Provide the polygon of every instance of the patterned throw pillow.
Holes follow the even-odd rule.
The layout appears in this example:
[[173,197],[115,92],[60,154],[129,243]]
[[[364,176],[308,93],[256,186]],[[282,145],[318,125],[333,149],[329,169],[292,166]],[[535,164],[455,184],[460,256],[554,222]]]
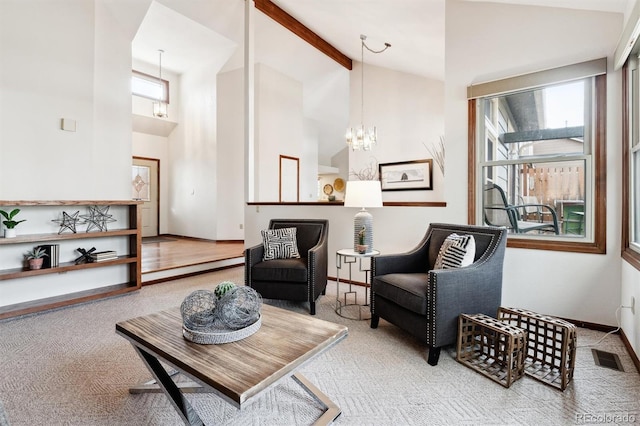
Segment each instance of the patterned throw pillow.
[[458,235],[454,233],[447,237],[441,246],[433,269],[450,269],[463,267],[472,264],[474,260],[476,248],[475,247],[475,238],[471,235]]
[[300,258],[297,246],[296,234],[297,228],[282,228],[278,229],[262,230],[262,232],[264,251],[263,259],[264,261],[269,260],[279,259]]

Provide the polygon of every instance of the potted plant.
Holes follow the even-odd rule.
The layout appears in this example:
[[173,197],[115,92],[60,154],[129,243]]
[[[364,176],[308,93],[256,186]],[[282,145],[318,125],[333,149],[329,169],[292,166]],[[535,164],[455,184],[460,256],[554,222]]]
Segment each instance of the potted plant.
[[24,255],[28,261],[29,265],[29,269],[34,270],[41,269],[43,264],[44,258],[47,255],[44,249],[40,247],[35,247]]
[[365,244],[365,236],[366,228],[363,226],[361,230],[359,231],[358,236],[358,243],[356,246],[358,253],[362,254],[366,253],[368,247],[369,246]]
[[6,226],[5,233],[5,238],[12,238],[16,236],[15,230],[14,228],[20,223],[26,221],[24,220],[15,221],[14,218],[21,210],[17,208],[9,212],[2,210],[0,210],[0,214],[6,219],[1,222]]

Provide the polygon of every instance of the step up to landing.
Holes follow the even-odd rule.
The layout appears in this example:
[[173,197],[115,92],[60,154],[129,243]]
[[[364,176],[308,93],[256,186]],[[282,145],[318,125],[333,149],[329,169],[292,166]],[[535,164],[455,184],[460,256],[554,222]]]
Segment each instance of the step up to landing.
[[209,272],[230,267],[242,265],[244,262],[244,257],[233,258],[196,264],[174,267],[161,270],[146,272],[142,274],[142,285],[146,285],[177,278],[182,276],[186,276],[195,274]]

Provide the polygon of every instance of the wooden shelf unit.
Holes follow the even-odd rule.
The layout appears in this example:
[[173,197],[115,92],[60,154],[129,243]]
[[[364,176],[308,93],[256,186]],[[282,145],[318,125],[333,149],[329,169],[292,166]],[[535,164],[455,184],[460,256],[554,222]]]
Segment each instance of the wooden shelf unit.
[[[120,265],[128,265],[128,282],[103,287],[18,303],[11,305],[0,306],[0,319],[22,315],[116,295],[141,289],[141,222],[140,207],[143,202],[129,200],[119,201],[97,200],[49,201],[16,201],[0,200],[0,207],[4,210],[16,208],[20,209],[45,206],[49,207],[62,206],[109,206],[120,207],[125,206],[128,210],[128,229],[119,229],[100,232],[93,232],[29,234],[18,235],[14,238],[0,238],[0,248],[18,244],[110,237],[126,237],[130,252],[110,261],[80,264],[77,265],[73,262],[65,262],[56,267],[37,270],[31,270],[22,267],[0,270],[0,285],[6,280],[25,278],[48,274],[52,274]],[[20,229],[26,229],[24,223]]]

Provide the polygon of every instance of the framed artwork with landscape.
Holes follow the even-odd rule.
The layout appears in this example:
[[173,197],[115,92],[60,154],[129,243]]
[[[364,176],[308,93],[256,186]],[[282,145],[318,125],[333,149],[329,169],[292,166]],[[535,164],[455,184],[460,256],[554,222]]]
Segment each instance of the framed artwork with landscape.
[[432,190],[432,173],[432,159],[425,159],[421,160],[417,160],[391,163],[379,164],[379,173],[382,191],[419,190]]

